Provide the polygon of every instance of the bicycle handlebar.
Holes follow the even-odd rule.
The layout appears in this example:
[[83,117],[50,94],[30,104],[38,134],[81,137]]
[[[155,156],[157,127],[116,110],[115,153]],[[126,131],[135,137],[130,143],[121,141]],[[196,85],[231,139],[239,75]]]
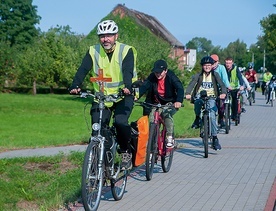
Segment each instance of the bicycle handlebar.
[[124,95],[122,90],[120,89],[118,93],[117,94],[103,95],[105,94],[101,92],[97,92],[94,94],[90,92],[92,91],[81,92],[79,93],[79,97],[82,98],[93,97],[98,100],[100,101],[109,102],[115,102],[119,99],[124,97],[126,95]]
[[[163,105],[159,103],[158,104],[154,104],[146,102],[142,102],[136,101],[138,102],[134,102],[141,105],[142,106],[148,107],[163,108],[175,108],[173,103],[172,102],[166,103],[168,104]],[[181,104],[181,107],[184,107],[184,104]]]

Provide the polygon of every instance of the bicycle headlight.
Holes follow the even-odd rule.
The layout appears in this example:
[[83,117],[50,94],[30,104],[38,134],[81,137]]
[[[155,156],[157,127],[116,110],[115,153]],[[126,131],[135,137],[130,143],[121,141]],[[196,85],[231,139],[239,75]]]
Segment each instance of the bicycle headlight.
[[92,129],[95,131],[99,131],[100,129],[100,124],[99,123],[95,123],[92,125]]

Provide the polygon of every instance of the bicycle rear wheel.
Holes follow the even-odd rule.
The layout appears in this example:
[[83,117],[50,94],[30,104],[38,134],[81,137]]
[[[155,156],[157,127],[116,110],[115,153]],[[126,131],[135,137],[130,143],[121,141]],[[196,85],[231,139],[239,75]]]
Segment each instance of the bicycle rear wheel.
[[158,137],[157,134],[157,124],[153,123],[150,124],[149,138],[147,146],[146,157],[146,163],[145,161],[146,167],[146,178],[148,181],[152,179],[153,171],[156,159],[157,153],[157,141]]
[[225,106],[225,133],[228,134],[229,134],[230,126],[230,115],[228,114],[230,114],[229,110],[230,112],[229,103],[226,103]]
[[169,171],[171,167],[173,158],[174,150],[174,148],[168,148],[167,149],[165,140],[163,140],[163,144],[164,144],[163,148],[163,152],[162,152],[163,154],[161,156],[161,164],[163,172],[165,172],[165,173]]
[[[125,192],[125,190],[127,182],[127,177],[129,173],[129,170],[121,170],[121,163],[122,161],[120,156],[116,156],[115,157],[114,165],[114,169],[115,175],[117,172],[117,174],[116,178],[112,179],[111,180],[111,190],[113,197],[116,201],[121,200]],[[116,154],[118,155],[118,153]]]
[[98,207],[100,202],[102,189],[103,185],[103,172],[101,168],[100,170],[98,165],[100,152],[99,144],[96,142],[91,141],[86,150],[82,170],[82,187],[81,185],[82,193],[82,197],[83,203],[85,210],[97,210]]
[[208,158],[208,147],[209,131],[208,127],[209,125],[209,121],[208,116],[209,115],[205,114],[203,116],[203,124],[204,130],[203,137],[204,153],[204,157],[207,158]]

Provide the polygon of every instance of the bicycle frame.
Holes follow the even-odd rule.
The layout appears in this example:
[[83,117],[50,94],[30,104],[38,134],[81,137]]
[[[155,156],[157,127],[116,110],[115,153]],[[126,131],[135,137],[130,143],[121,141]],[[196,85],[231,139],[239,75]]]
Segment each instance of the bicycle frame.
[[[159,108],[156,108],[154,112],[154,123],[156,123],[158,128],[161,129],[162,126],[162,130],[160,131],[159,129],[158,138],[158,143],[157,141],[158,147],[158,155],[160,155],[161,156],[166,154],[166,150],[164,150],[165,146],[165,139],[167,130],[165,124],[165,123],[160,114]],[[168,151],[169,151],[173,150],[169,148]]]

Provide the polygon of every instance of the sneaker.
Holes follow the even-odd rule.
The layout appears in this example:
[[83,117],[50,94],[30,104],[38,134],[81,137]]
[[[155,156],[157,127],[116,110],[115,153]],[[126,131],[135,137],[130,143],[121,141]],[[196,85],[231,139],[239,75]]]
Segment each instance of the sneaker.
[[128,170],[132,168],[132,155],[131,153],[123,152],[125,153],[121,153],[122,160],[121,167],[122,170]]
[[167,136],[166,139],[166,147],[169,148],[173,148],[174,146],[174,140],[172,136]]
[[244,109],[243,107],[241,110],[242,113],[245,113],[246,111],[245,107]]
[[255,100],[253,100],[253,103],[255,103]]
[[213,141],[212,146],[213,144],[213,149],[216,150],[216,151],[221,150],[221,144],[220,146],[219,141],[217,137],[213,137]]
[[199,128],[200,126],[200,118],[196,118],[193,123],[191,127],[195,129]]

